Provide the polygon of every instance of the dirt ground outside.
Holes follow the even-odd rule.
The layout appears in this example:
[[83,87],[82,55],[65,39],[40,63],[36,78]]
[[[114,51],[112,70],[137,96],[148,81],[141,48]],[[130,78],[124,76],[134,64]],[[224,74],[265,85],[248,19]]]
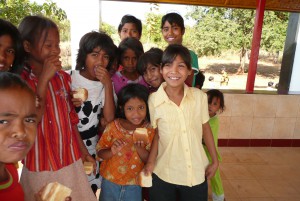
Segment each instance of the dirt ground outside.
[[[220,89],[245,90],[247,81],[249,61],[246,61],[244,74],[237,74],[238,69],[240,65],[239,57],[234,55],[226,55],[228,56],[216,57],[202,57],[198,59],[199,67],[205,76],[205,81],[202,89],[213,89],[211,88]],[[254,90],[266,90],[277,91],[275,86],[279,82],[279,78],[281,63],[274,63],[271,57],[259,58],[256,77],[255,82]],[[228,75],[229,79],[228,86],[221,86],[222,73],[222,69],[224,69]],[[211,76],[215,79],[212,81],[208,81]]]

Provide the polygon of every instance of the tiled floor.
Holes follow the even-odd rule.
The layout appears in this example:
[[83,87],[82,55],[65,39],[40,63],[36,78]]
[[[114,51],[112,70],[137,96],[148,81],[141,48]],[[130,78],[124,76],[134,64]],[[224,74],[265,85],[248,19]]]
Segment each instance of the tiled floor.
[[[300,201],[300,148],[288,148],[282,147],[278,148],[272,147],[220,147],[219,150],[223,160],[220,164],[220,168],[225,194],[226,201]],[[96,195],[99,196],[99,191]]]
[[300,201],[300,148],[272,147],[220,147],[219,149],[223,160],[220,165],[221,177],[222,177],[226,201]]

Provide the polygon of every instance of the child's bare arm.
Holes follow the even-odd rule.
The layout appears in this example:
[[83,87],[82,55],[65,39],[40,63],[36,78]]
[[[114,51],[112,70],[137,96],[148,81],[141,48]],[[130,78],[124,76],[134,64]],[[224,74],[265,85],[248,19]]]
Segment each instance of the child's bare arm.
[[38,80],[36,92],[38,104],[37,105],[37,118],[38,122],[40,122],[44,113],[45,109],[46,101],[46,97],[48,85],[49,82],[56,73],[57,71],[61,70],[61,63],[59,59],[59,56],[52,56],[46,59],[43,67],[42,72],[36,72],[35,74],[38,78]]
[[147,162],[144,168],[146,175],[149,173],[151,174],[153,172],[156,158],[158,153],[158,142],[159,138],[158,131],[156,128],[156,133],[154,137],[152,142],[150,151]]
[[97,152],[98,157],[99,157],[104,160],[110,159],[112,157],[120,151],[126,144],[126,142],[122,140],[115,140],[112,146],[111,147],[106,149],[102,149]]
[[113,87],[109,72],[105,68],[101,67],[97,67],[96,69],[95,67],[95,74],[97,78],[103,84],[105,88],[105,103],[103,109],[103,116],[106,121],[107,122],[111,122],[114,118],[115,111],[115,107],[113,91]]
[[212,159],[212,163],[207,167],[206,172],[206,177],[209,179],[214,176],[215,173],[217,169],[219,164],[217,156],[216,148],[215,146],[213,137],[210,126],[208,122],[207,122],[203,124],[203,137],[205,144],[206,145],[210,155]]

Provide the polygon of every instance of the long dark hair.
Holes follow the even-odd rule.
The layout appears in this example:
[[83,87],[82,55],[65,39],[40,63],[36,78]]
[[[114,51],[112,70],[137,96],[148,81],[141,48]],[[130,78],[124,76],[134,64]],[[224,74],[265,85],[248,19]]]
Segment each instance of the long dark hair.
[[9,35],[11,38],[13,42],[13,48],[15,51],[15,56],[14,61],[12,65],[12,68],[10,68],[9,72],[20,74],[23,67],[24,57],[24,51],[22,39],[20,34],[17,28],[11,23],[5,20],[1,19],[0,20],[0,37],[5,35]]
[[[18,28],[20,32],[23,41],[27,41],[34,46],[36,46],[43,36],[43,38],[44,43],[47,37],[49,29],[56,29],[58,33],[59,33],[57,25],[51,20],[48,18],[41,16],[28,16],[24,17],[20,24]],[[28,56],[28,54],[25,55]]]
[[102,50],[104,50],[109,57],[109,62],[107,68],[107,70],[111,70],[112,64],[114,63],[117,47],[115,46],[113,41],[110,36],[103,32],[99,32],[94,31],[87,33],[81,38],[81,39],[79,43],[79,48],[77,57],[76,62],[76,70],[80,70],[81,68],[85,66],[85,64],[86,58],[89,53],[93,52],[93,49],[98,47]]

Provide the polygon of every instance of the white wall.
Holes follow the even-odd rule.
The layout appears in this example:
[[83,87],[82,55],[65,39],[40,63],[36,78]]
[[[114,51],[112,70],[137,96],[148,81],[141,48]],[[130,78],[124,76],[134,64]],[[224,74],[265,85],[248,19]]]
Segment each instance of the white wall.
[[66,0],[64,3],[68,2],[68,6],[65,8],[69,21],[70,19],[71,27],[71,49],[72,65],[72,69],[74,69],[76,64],[76,59],[79,47],[79,42],[82,36],[88,32],[95,30],[99,30],[99,19],[100,21],[99,12],[99,0],[89,0],[85,1],[79,0]]
[[296,42],[297,44],[294,59],[293,68],[290,85],[289,94],[300,94],[300,59],[300,21],[299,19],[298,23],[297,40]]

